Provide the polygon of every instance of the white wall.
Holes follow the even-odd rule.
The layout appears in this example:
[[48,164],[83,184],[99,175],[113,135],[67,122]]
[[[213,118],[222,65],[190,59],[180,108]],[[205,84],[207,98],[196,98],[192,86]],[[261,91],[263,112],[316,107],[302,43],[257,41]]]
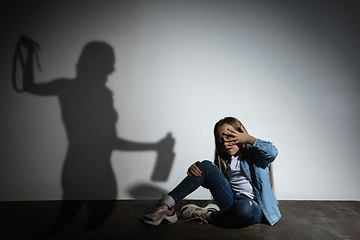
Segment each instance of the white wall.
[[[151,175],[155,165],[156,151],[141,152],[113,151],[110,161],[115,174],[118,200],[152,196],[147,190],[153,188],[170,190],[185,176],[188,166],[196,160],[212,159],[214,146],[212,133],[214,122],[226,116],[238,117],[252,135],[273,142],[279,150],[279,155],[274,164],[275,190],[278,199],[360,200],[359,149],[360,118],[359,97],[360,56],[359,47],[360,37],[358,7],[336,3],[316,4],[311,1],[294,3],[239,1],[145,1],[28,1],[7,3],[1,15],[0,100],[0,201],[62,199],[61,175],[68,143],[58,98],[37,96],[27,93],[18,94],[12,89],[11,80],[12,57],[18,37],[23,33],[42,45],[39,54],[42,72],[36,72],[36,82],[43,83],[62,77],[72,79],[76,77],[76,64],[84,44],[94,40],[103,41],[114,48],[116,57],[115,72],[108,77],[107,85],[113,93],[114,107],[119,117],[116,127],[118,137],[138,142],[156,142],[170,132],[175,140],[174,151],[176,155],[167,181],[151,181]],[[207,198],[211,195],[204,190],[198,190],[190,198]],[[145,194],[130,192],[137,187]]]

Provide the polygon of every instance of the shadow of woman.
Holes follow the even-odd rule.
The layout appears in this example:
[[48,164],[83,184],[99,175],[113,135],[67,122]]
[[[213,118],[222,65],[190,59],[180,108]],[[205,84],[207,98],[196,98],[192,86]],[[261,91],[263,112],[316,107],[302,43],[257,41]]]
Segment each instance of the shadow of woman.
[[[87,43],[83,49],[76,67],[77,73],[75,79],[58,79],[45,83],[34,83],[34,65],[33,61],[37,44],[27,37],[20,37],[19,45],[23,46],[27,51],[26,59],[20,54],[20,60],[23,72],[23,90],[29,93],[42,96],[57,96],[60,102],[62,119],[66,129],[68,143],[68,147],[62,171],[62,180],[63,200],[57,217],[52,227],[45,235],[49,236],[57,234],[70,223],[82,207],[86,203],[89,215],[88,221],[85,229],[93,229],[102,225],[114,208],[117,195],[117,185],[110,159],[113,150],[140,151],[154,150],[167,157],[167,161],[173,162],[174,156],[173,149],[175,142],[170,133],[160,141],[153,143],[139,143],[122,139],[117,136],[115,125],[118,119],[118,115],[113,106],[112,92],[105,85],[107,81],[107,76],[114,71],[115,56],[113,48],[106,43],[97,41]],[[107,200],[105,201],[91,201],[93,200]]]

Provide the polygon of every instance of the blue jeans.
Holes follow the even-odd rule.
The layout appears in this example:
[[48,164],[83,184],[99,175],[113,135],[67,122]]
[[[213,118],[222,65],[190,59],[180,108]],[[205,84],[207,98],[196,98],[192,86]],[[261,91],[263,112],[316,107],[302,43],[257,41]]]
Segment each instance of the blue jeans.
[[219,211],[212,213],[209,219],[210,223],[224,227],[238,228],[243,227],[261,222],[263,215],[260,205],[255,201],[247,196],[238,194],[239,193],[234,194],[227,179],[224,178],[218,168],[208,160],[205,160],[198,165],[198,168],[202,171],[202,175],[200,177],[188,176],[168,194],[172,196],[176,203],[180,201],[199,187],[202,186],[210,190],[211,193],[220,209]]

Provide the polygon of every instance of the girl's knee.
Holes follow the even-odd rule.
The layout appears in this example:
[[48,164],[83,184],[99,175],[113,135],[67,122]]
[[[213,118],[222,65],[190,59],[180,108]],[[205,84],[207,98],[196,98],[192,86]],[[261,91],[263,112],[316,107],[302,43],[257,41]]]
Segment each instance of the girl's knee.
[[203,160],[198,166],[198,168],[202,171],[206,171],[210,169],[218,169],[211,161],[207,160]]
[[210,164],[213,165],[213,163],[209,160],[204,160],[198,165],[202,164],[200,165],[206,165]]

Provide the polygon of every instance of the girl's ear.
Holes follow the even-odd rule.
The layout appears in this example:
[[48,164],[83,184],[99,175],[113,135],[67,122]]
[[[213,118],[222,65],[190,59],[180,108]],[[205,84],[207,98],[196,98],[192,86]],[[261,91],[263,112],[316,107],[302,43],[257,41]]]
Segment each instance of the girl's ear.
[[239,126],[237,129],[238,132],[242,133],[243,132]]

